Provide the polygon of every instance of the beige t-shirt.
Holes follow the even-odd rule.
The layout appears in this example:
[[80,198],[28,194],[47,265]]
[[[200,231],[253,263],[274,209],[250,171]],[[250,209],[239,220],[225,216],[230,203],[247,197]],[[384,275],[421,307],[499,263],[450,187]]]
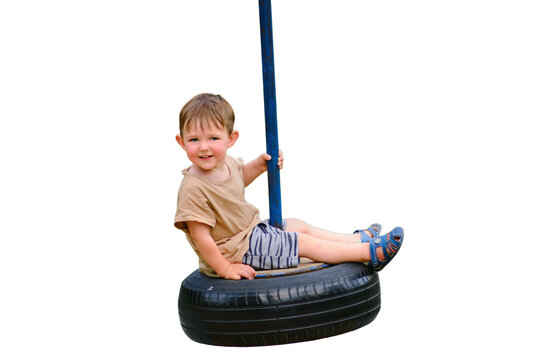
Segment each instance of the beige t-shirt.
[[174,224],[177,228],[184,231],[190,244],[199,257],[199,267],[202,272],[210,276],[218,276],[215,272],[205,261],[197,249],[185,222],[190,221],[196,221],[209,225],[211,229],[211,234],[221,252],[226,259],[233,263],[241,262],[249,247],[249,237],[253,228],[260,222],[258,209],[245,201],[244,194],[245,188],[242,170],[243,163],[241,159],[236,160],[231,157],[227,156],[225,163],[230,172],[230,176],[224,181],[213,181],[188,172],[189,168],[181,172],[184,176],[178,194],[177,209]]

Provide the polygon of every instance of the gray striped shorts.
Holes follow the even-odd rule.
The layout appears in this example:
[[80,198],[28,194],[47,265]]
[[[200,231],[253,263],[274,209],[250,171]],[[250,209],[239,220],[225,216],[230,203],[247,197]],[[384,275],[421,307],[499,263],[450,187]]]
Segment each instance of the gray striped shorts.
[[[255,268],[260,269],[275,269],[295,267],[299,265],[298,244],[298,234],[294,232],[287,232],[278,228],[269,225],[269,220],[265,220],[257,225],[253,230],[249,240],[250,244],[249,249],[244,256],[242,262]],[[283,228],[286,229],[286,221],[284,221]]]

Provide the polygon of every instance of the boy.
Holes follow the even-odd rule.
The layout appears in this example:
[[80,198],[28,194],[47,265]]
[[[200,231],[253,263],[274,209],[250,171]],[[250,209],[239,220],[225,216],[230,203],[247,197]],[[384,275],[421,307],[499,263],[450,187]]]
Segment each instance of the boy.
[[[176,140],[185,151],[192,165],[183,171],[184,177],[178,193],[178,203],[174,225],[186,233],[187,239],[199,257],[200,270],[210,276],[218,276],[228,279],[253,279],[256,274],[254,267],[268,269],[298,266],[300,256],[328,263],[355,262],[364,262],[379,272],[395,256],[403,240],[403,229],[396,228],[386,235],[379,237],[380,225],[374,224],[367,229],[357,231],[353,234],[339,234],[316,228],[298,219],[284,220],[284,230],[275,228],[260,220],[258,210],[252,205],[247,203],[244,197],[244,189],[267,169],[268,154],[263,154],[247,164],[227,156],[227,150],[238,140],[239,134],[234,128],[234,113],[229,103],[221,95],[201,94],[191,99],[180,111],[180,134],[176,135]],[[283,157],[280,151],[279,168],[283,168]]]

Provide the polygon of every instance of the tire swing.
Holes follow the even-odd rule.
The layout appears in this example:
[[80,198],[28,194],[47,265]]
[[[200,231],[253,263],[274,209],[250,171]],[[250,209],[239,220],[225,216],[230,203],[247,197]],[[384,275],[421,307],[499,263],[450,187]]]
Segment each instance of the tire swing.
[[182,282],[179,300],[179,311],[182,328],[188,337],[197,342],[213,345],[230,346],[257,346],[283,344],[312,340],[337,335],[360,328],[374,320],[380,309],[380,287],[377,273],[363,264],[353,263],[344,263],[297,274],[274,276],[262,276],[252,280],[230,280],[209,277],[196,270]]
[[[196,270],[182,282],[178,303],[180,322],[183,330],[190,339],[205,344],[225,346],[257,346],[283,344],[313,340],[340,334],[357,329],[370,323],[376,318],[381,306],[379,278],[377,272],[360,263],[346,263],[331,265],[311,262],[307,259],[303,259],[297,268],[274,271],[258,271],[255,280],[229,280],[207,276]],[[272,156],[268,168],[268,180],[270,204],[270,224],[281,228],[282,221],[281,214],[280,181],[277,163],[279,148],[277,140],[277,125],[273,60],[271,9],[270,0],[259,0],[261,35],[267,151]]]

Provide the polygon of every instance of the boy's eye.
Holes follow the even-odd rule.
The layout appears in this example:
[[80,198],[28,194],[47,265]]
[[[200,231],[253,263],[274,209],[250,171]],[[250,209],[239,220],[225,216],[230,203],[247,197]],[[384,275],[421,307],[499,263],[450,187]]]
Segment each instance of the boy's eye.
[[216,141],[220,139],[217,137],[212,137],[210,138],[212,141]]
[[191,142],[195,142],[199,140],[196,138],[192,138],[187,141]]

